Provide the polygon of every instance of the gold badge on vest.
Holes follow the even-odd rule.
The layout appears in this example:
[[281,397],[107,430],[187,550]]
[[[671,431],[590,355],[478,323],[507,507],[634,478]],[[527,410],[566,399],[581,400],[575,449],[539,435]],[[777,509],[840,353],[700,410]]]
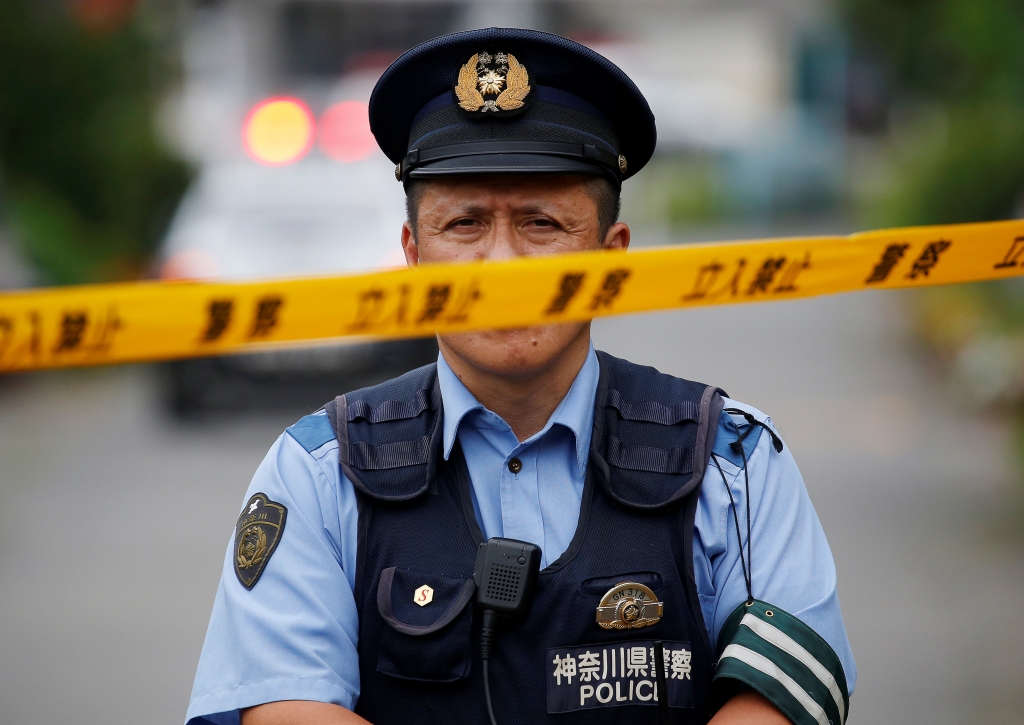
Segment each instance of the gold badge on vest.
[[664,605],[649,587],[635,582],[621,582],[604,594],[596,611],[596,624],[605,629],[636,629],[652,625],[660,621],[664,611]]

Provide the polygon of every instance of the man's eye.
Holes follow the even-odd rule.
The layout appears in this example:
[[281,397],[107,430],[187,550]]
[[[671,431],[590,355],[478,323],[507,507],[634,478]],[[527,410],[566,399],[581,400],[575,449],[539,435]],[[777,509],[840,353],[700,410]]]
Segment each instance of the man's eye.
[[537,219],[532,221],[533,226],[548,227],[554,227],[555,225],[551,220],[547,219]]
[[452,226],[456,226],[467,227],[475,225],[476,221],[472,219],[460,219],[455,221]]

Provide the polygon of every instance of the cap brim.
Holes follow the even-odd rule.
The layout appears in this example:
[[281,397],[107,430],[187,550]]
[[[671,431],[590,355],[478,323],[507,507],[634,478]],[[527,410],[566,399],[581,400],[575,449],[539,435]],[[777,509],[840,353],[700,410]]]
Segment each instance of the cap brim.
[[429,162],[415,168],[408,173],[409,178],[420,179],[463,175],[486,174],[570,174],[603,175],[611,179],[612,174],[601,167],[578,159],[550,155],[536,154],[494,153],[441,159],[435,162]]

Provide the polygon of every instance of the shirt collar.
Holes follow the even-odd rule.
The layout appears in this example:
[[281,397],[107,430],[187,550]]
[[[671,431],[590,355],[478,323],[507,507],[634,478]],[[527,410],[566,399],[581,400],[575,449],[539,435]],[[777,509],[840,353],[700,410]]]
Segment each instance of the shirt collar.
[[[572,431],[575,435],[577,462],[581,475],[585,471],[591,439],[595,398],[599,379],[600,367],[592,341],[587,357],[568,392],[554,411],[542,430],[530,438],[526,443],[539,439],[555,424],[561,425]],[[455,442],[459,426],[470,412],[485,409],[451,369],[442,354],[438,355],[437,370],[444,411],[444,459],[448,459]],[[465,423],[472,425],[472,418]]]

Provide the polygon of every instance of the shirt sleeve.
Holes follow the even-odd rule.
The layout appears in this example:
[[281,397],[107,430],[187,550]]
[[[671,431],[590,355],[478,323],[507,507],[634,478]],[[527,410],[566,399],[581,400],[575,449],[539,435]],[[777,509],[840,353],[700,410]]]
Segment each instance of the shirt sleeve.
[[[820,635],[840,658],[851,695],[856,681],[856,668],[842,616],[837,591],[837,577],[833,555],[788,444],[776,453],[770,436],[759,429],[747,436],[745,448],[750,499],[751,582],[753,598],[767,601],[792,614]],[[727,618],[748,597],[740,556],[740,546],[729,493],[734,501],[746,557],[746,516],[747,496],[742,457],[728,448],[746,429],[746,423],[723,412],[712,457],[704,477],[695,519],[694,554],[695,576],[701,607],[713,648]],[[741,408],[770,425],[770,418],[750,407],[726,399],[726,408]]]
[[240,584],[233,569],[234,539],[230,539],[186,718],[188,725],[239,723],[239,709],[273,701],[296,699],[329,702],[351,709],[359,693],[358,655],[358,612],[353,592],[356,554],[357,511],[354,491],[337,469],[337,442],[333,439],[310,452],[287,432],[276,441],[255,474],[244,500],[259,492],[287,509],[285,526],[263,572],[250,591]]

